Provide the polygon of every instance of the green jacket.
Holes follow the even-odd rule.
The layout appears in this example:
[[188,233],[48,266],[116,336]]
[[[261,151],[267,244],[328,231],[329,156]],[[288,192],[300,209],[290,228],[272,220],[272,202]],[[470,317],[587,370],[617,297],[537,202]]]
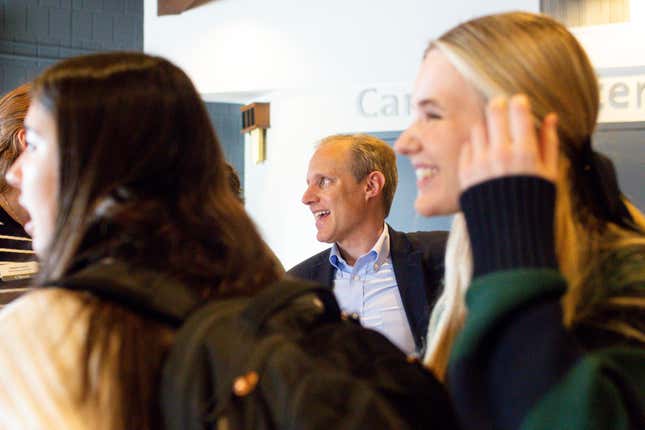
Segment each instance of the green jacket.
[[[550,183],[536,178],[515,177],[489,181],[466,191],[461,200],[471,239],[475,269],[474,278],[466,297],[468,312],[466,323],[452,351],[448,374],[448,383],[463,429],[546,429],[551,430],[632,429],[645,428],[645,349],[636,342],[612,342],[590,348],[574,333],[564,328],[560,300],[568,285],[556,268],[553,241],[553,211],[556,190]],[[509,188],[528,200],[505,199],[498,196],[509,196]],[[603,336],[599,328],[597,336]]]

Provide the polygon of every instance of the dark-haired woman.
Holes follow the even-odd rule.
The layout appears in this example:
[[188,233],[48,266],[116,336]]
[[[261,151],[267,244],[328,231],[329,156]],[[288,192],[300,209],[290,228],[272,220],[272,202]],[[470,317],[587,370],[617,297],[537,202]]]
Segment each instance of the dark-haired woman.
[[8,172],[8,181],[20,189],[20,201],[30,214],[34,248],[42,262],[37,284],[64,287],[37,289],[7,306],[0,314],[0,337],[12,340],[0,342],[0,428],[29,428],[156,429],[161,427],[156,395],[160,364],[172,340],[172,327],[159,319],[143,317],[141,311],[110,297],[109,288],[101,294],[65,289],[66,280],[99,265],[126,267],[135,273],[145,271],[179,281],[196,297],[204,298],[250,295],[281,276],[272,258],[229,185],[224,158],[203,105],[192,83],[180,69],[163,59],[135,53],[111,53],[68,59],[46,70],[33,84],[31,105],[25,121],[27,148]]

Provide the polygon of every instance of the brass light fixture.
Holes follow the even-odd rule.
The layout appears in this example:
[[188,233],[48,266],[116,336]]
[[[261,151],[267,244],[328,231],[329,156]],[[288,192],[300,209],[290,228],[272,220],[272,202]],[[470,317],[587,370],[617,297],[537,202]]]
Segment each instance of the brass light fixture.
[[254,162],[257,164],[264,162],[266,159],[266,129],[270,127],[270,103],[253,103],[241,107],[242,121],[242,133],[249,133],[251,141]]

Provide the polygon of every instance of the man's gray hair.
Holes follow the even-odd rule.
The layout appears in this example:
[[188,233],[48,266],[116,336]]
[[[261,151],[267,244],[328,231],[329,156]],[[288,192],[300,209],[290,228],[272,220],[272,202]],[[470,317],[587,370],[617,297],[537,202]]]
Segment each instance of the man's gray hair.
[[357,181],[361,181],[370,173],[374,171],[379,171],[385,176],[385,183],[383,189],[383,206],[386,218],[389,214],[392,202],[396,191],[398,180],[398,175],[396,161],[396,156],[392,147],[382,140],[366,134],[339,134],[325,137],[318,143],[318,147],[334,142],[345,141],[350,142],[351,160],[351,170],[353,175]]

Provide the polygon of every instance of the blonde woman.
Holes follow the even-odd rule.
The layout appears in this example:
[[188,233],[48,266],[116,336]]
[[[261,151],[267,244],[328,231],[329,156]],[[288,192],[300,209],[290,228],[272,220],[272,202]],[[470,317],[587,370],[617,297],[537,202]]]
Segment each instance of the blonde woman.
[[643,215],[620,193],[610,161],[592,150],[591,137],[595,129],[599,106],[598,85],[593,69],[582,47],[562,25],[545,16],[525,13],[508,13],[477,18],[451,29],[428,47],[416,81],[413,98],[418,117],[396,144],[396,150],[409,156],[418,174],[416,210],[426,216],[456,213],[447,246],[445,288],[431,319],[425,362],[447,382],[464,428],[628,429],[643,426],[645,414],[645,240]]

